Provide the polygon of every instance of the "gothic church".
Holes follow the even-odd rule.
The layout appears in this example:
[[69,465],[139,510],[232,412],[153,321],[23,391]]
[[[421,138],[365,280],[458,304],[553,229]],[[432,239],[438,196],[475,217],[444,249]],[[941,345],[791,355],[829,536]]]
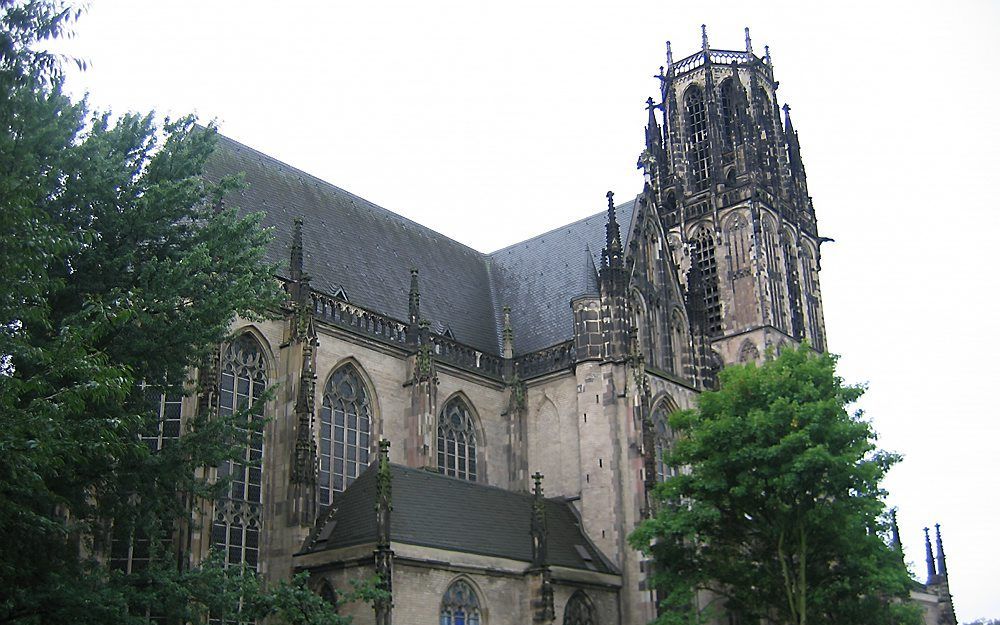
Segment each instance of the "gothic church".
[[278,394],[262,408],[268,424],[247,450],[248,464],[230,463],[217,471],[232,478],[232,488],[190,530],[185,543],[196,561],[215,546],[233,563],[247,563],[272,580],[307,570],[319,592],[333,601],[354,580],[380,573],[389,583],[392,598],[375,606],[342,605],[358,624],[513,625],[517,624],[618,625],[645,623],[655,617],[655,597],[645,584],[646,563],[625,539],[649,511],[648,493],[671,472],[659,458],[672,439],[666,415],[690,406],[725,364],[761,359],[769,347],[808,340],[818,350],[826,346],[819,278],[821,241],[789,107],[779,108],[771,54],[756,54],[747,31],[744,50],[713,50],[703,32],[701,50],[675,61],[668,45],[657,98],[647,100],[648,120],[638,164],[645,178],[640,194],[621,201],[608,192],[606,210],[486,255],[223,136],[205,174],[213,180],[243,171],[247,187],[226,199],[244,211],[263,211],[275,237],[270,260],[281,263],[288,301],[278,320],[236,323],[233,339],[199,375],[199,395],[162,401],[165,424],[193,413],[199,401],[224,413],[245,406],[273,384]]

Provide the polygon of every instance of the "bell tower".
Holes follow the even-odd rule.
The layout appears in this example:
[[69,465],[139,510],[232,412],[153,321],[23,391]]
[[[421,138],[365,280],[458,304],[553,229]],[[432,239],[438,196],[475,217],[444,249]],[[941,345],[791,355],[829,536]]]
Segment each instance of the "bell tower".
[[667,233],[689,304],[689,317],[727,364],[760,358],[767,347],[806,339],[817,351],[827,348],[818,278],[821,238],[818,234],[814,209],[808,191],[798,136],[792,124],[789,106],[779,109],[773,59],[767,46],[762,57],[754,53],[748,28],[743,50],[713,49],[703,24],[701,50],[676,62],[668,41],[666,63],[656,76],[660,82],[660,102],[649,101],[650,117],[646,132],[646,146],[638,162],[646,175],[663,229]]

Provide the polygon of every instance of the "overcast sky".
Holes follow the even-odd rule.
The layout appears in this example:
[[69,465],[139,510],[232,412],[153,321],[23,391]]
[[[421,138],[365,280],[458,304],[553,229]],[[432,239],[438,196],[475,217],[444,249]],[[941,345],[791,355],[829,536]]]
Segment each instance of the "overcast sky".
[[93,107],[178,114],[194,111],[240,141],[487,253],[603,209],[608,188],[626,198],[642,189],[635,163],[643,146],[644,100],[657,92],[656,73],[669,38],[677,59],[697,51],[704,22],[713,48],[743,49],[743,26],[750,26],[756,51],[770,44],[781,100],[792,107],[822,235],[836,239],[823,247],[821,280],[830,348],[841,355],[842,376],[871,385],[862,406],[880,433],[880,445],[906,455],[887,481],[890,505],[897,505],[907,558],[923,578],[922,526],[941,522],[958,619],[1000,618],[1000,467],[997,389],[1000,384],[997,271],[991,264],[1000,244],[1000,206],[989,184],[998,180],[1000,77],[997,66],[1000,4],[986,1],[918,2],[676,2],[351,2],[95,1],[66,49],[91,63],[87,73],[71,78],[74,93],[89,91]]

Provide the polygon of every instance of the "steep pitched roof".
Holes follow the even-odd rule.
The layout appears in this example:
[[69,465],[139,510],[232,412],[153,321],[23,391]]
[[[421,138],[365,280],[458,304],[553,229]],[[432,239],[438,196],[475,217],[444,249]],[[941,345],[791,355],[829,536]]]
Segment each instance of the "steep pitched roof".
[[[527,562],[532,559],[530,527],[532,496],[458,479],[420,469],[391,465],[392,489],[391,541],[396,542],[512,559]],[[374,542],[376,538],[374,506],[376,470],[372,465],[336,501],[336,510],[307,542],[303,552],[309,553]],[[561,499],[545,499],[545,506],[548,531],[548,561],[553,565],[609,573],[617,572],[585,536],[569,503]]]
[[[212,181],[243,172],[246,187],[226,197],[226,202],[245,212],[264,211],[263,226],[273,228],[274,236],[267,260],[278,264],[287,278],[288,252],[295,217],[303,220],[304,268],[315,288],[332,295],[342,291],[351,302],[403,321],[408,315],[409,269],[420,269],[421,314],[439,334],[449,328],[455,340],[492,354],[501,353],[502,306],[511,305],[517,355],[572,339],[573,333],[570,299],[597,292],[597,275],[607,214],[603,212],[489,254],[483,254],[441,234],[220,134],[217,147],[206,165],[205,176]],[[631,200],[615,208],[626,244],[636,200]]]
[[[605,243],[606,212],[602,212],[502,249],[490,254],[496,299],[499,307],[510,306],[516,354],[528,353],[573,338],[573,319],[569,303],[573,298],[583,295],[598,294],[597,272],[600,265],[600,255]],[[626,245],[636,201],[632,199],[615,207],[616,217],[622,228],[622,236]]]
[[404,321],[407,317],[410,268],[420,269],[421,314],[435,326],[451,328],[456,340],[495,354],[499,343],[487,267],[482,254],[443,235],[221,135],[216,149],[206,166],[205,176],[214,180],[241,172],[245,173],[246,188],[225,198],[228,203],[237,205],[242,211],[265,211],[263,225],[274,229],[274,239],[267,260],[278,263],[286,273],[294,218],[303,217],[304,268],[317,289],[333,294],[341,287],[352,302]]

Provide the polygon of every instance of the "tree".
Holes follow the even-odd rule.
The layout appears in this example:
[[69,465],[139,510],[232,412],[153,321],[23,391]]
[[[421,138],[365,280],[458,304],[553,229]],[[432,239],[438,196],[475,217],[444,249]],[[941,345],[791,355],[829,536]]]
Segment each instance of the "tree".
[[[344,621],[321,604],[303,599],[305,581],[300,579],[265,590],[252,574],[222,567],[216,558],[194,568],[176,554],[170,537],[198,500],[215,496],[226,482],[209,483],[200,469],[240,458],[247,434],[236,425],[247,416],[196,415],[182,435],[161,447],[149,448],[140,438],[159,425],[148,395],[184,392],[188,374],[225,339],[234,316],[255,317],[272,314],[282,302],[273,267],[263,261],[270,234],[260,227],[259,216],[242,216],[224,207],[223,198],[239,181],[206,182],[199,174],[215,143],[215,129],[198,126],[191,116],[159,124],[153,114],[129,114],[113,121],[107,113],[90,114],[85,102],[73,102],[62,93],[62,60],[42,49],[44,40],[62,36],[78,12],[53,0],[0,0],[0,469],[0,623],[141,623],[151,614],[176,623],[198,622],[206,616],[276,616],[279,621],[335,623]],[[150,559],[142,570],[118,571],[107,565],[115,541],[148,543]],[[318,617],[303,621],[301,604]]]
[[630,537],[633,545],[652,554],[656,564],[654,582],[662,597],[660,624],[687,624],[728,611],[745,623],[761,621],[781,624],[832,623],[843,624],[920,623],[917,608],[906,601],[910,582],[899,552],[886,546],[887,521],[880,482],[899,456],[876,448],[874,431],[859,411],[852,415],[846,409],[864,393],[862,387],[845,385],[835,372],[836,358],[828,354],[818,355],[805,345],[785,351],[761,365],[730,366],[720,374],[720,390],[701,394],[697,409],[677,412],[669,419],[679,438],[664,460],[681,470],[656,488],[657,512]]

